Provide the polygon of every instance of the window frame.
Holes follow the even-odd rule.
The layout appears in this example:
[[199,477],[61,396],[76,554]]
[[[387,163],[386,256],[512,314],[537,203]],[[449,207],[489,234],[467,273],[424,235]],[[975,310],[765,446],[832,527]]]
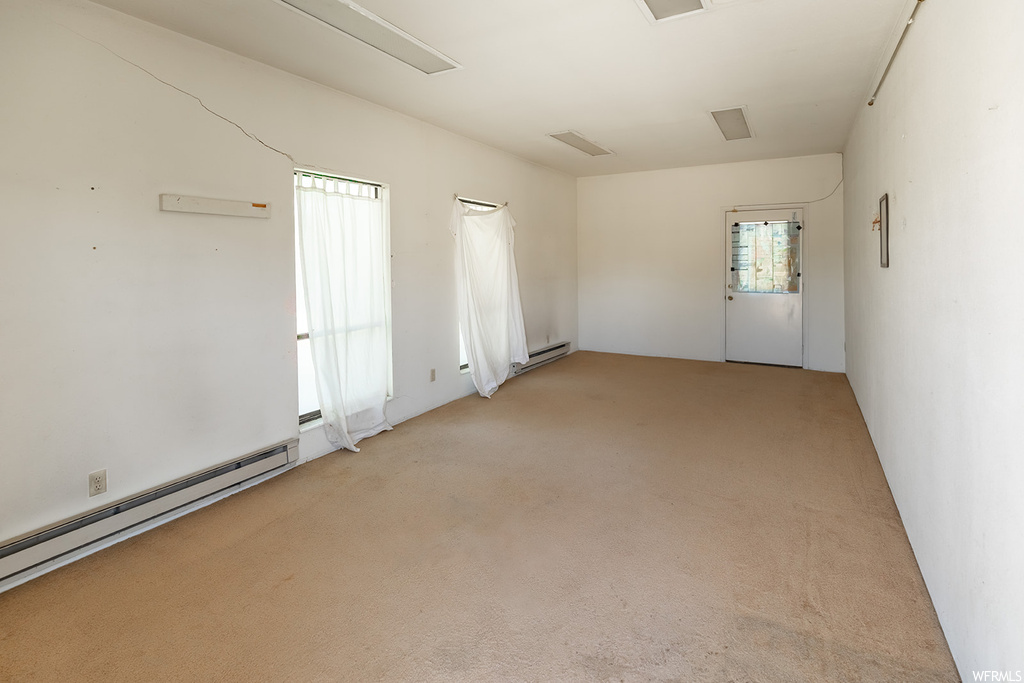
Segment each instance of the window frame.
[[[365,180],[343,175],[302,168],[293,168],[293,194],[301,176],[319,178],[336,182],[343,182],[373,188],[373,196],[368,197],[382,202],[382,226],[385,257],[384,266],[386,271],[385,312],[384,324],[387,342],[387,401],[391,401],[394,397],[393,373],[392,306],[392,296],[391,261],[393,257],[390,239],[390,187],[385,183]],[[300,427],[322,420],[321,409],[317,410],[301,413],[298,417]],[[295,263],[297,268],[301,268],[301,261],[299,257],[297,240],[298,234],[298,222],[293,220],[293,229],[296,242]],[[296,343],[310,338],[309,332],[298,332],[296,323]],[[298,292],[296,291],[296,305],[298,309]]]

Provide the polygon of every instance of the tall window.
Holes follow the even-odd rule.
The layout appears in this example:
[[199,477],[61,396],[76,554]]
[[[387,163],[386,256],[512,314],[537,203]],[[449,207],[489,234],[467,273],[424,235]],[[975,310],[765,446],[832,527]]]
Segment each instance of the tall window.
[[[459,346],[459,357],[460,371],[464,373],[469,371],[469,361],[464,338],[460,325],[458,330]],[[496,209],[501,205],[495,203],[487,202],[456,196],[457,200],[472,207],[485,210]]]
[[514,254],[514,220],[507,205],[491,208],[468,202],[455,196],[450,227],[456,245],[456,279],[460,328],[468,360],[469,374],[481,396],[490,397],[509,375],[511,364],[529,362]]
[[391,391],[390,320],[390,256],[386,186],[301,171],[295,173],[296,213],[297,332],[299,363],[300,422],[323,417],[326,433],[333,444],[354,450],[357,441],[389,427],[384,416],[385,402]]

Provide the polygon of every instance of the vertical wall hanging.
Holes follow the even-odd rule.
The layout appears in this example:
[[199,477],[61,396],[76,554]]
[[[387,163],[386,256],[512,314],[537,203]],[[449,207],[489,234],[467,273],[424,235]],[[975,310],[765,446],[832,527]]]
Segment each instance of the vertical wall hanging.
[[880,244],[880,266],[884,268],[889,268],[889,225],[888,196],[886,192],[879,200]]

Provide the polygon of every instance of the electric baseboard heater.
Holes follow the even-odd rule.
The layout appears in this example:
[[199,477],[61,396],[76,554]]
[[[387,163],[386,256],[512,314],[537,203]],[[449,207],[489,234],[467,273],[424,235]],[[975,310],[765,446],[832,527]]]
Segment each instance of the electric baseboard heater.
[[516,376],[551,362],[567,355],[570,350],[570,344],[565,342],[549,346],[545,348],[529,353],[529,360],[525,363],[512,363],[511,368],[511,375]]
[[129,536],[134,528],[163,516],[167,522],[175,511],[206,498],[211,498],[256,477],[298,462],[298,440],[294,439],[150,490],[71,520],[14,540],[0,547],[0,590],[17,584],[47,569],[43,565],[59,566],[72,553],[108,542],[115,536]]

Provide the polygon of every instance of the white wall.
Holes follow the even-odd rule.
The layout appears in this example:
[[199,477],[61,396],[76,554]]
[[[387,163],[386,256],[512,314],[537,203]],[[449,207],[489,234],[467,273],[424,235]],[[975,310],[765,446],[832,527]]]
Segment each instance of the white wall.
[[825,201],[812,201],[828,196],[841,180],[841,155],[829,155],[727,164],[584,178],[578,179],[579,307],[580,347],[589,350],[718,361],[724,360],[726,211],[734,206],[782,203],[804,207],[804,343],[806,368],[842,372],[844,367],[842,219],[843,187]]
[[[0,541],[297,435],[297,415],[291,174],[294,164],[391,184],[395,398],[387,408],[390,420],[397,422],[471,392],[469,378],[459,374],[452,241],[447,226],[453,192],[510,204],[517,221],[517,254],[529,344],[535,349],[549,339],[576,342],[576,181],[425,124],[80,0],[4,0],[0,10],[0,264],[0,467]],[[160,213],[156,202],[160,192],[271,202],[271,220]],[[202,100],[205,105],[294,159],[266,148],[186,95],[138,69],[129,61]],[[107,468],[110,489],[104,496],[86,497],[87,472]],[[324,451],[313,432],[302,437],[305,458]]]
[[[875,106],[863,109],[847,145],[845,230],[847,370],[955,659],[965,682],[975,670],[1024,671],[1024,445],[1020,436],[1024,410],[1024,309],[1020,294],[1021,197],[1024,186],[1024,53],[1020,36],[1024,11],[1019,0],[992,0],[980,3],[931,0],[924,3]],[[891,268],[879,268],[878,233],[871,230],[881,194],[889,193]]]

